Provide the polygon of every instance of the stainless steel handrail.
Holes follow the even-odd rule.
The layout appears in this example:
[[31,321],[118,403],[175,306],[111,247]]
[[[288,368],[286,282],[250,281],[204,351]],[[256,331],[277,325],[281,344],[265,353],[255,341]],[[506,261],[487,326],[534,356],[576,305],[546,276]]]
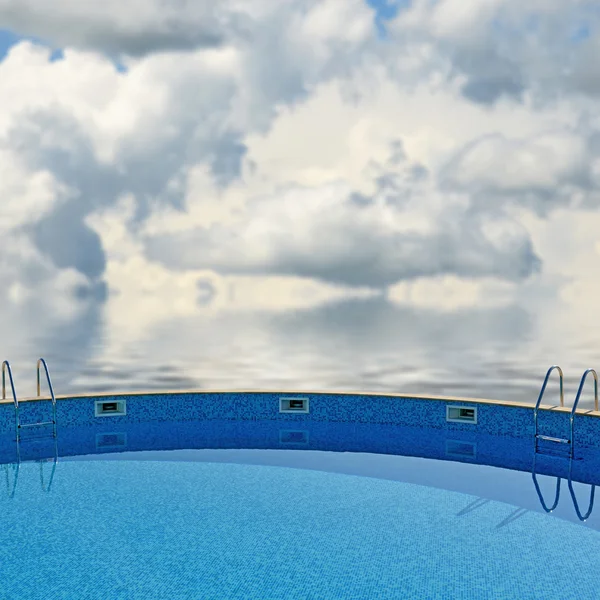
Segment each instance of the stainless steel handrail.
[[594,410],[598,411],[599,407],[598,390],[598,376],[595,370],[590,368],[586,370],[583,374],[578,390],[571,412],[571,417],[573,417],[579,401],[587,375],[592,372],[594,379],[594,398],[595,406]]
[[598,375],[594,369],[587,369],[584,373],[582,377],[574,403],[570,415],[570,428],[571,450],[571,456],[573,456],[574,436],[574,419],[576,411],[582,392],[587,375],[592,373],[594,378],[594,393],[595,411],[598,411]]
[[537,401],[534,410],[534,422],[536,445],[537,443],[538,424],[537,419],[539,407],[547,385],[549,377],[553,370],[557,369],[559,373],[560,393],[560,406],[564,408],[564,395],[563,376],[563,372],[561,368],[557,365],[553,365],[547,372]]
[[41,364],[44,368],[51,396],[52,406],[52,413],[53,433],[56,438],[56,400],[47,365],[43,358],[39,358],[37,362],[36,370],[37,378],[37,396],[40,397],[41,393],[40,370]]
[[6,372],[8,372],[11,388],[15,410],[15,423],[17,443],[19,442],[19,407],[18,403],[11,370],[9,362],[6,359],[2,364],[2,399],[6,399]]

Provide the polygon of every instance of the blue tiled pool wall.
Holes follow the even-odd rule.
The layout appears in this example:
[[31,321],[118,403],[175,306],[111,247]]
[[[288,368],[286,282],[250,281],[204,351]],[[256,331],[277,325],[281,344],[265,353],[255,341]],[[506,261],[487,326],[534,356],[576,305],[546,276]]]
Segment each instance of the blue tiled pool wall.
[[[126,415],[95,417],[94,404],[95,398],[62,398],[57,401],[57,419],[60,427],[95,427],[111,423],[122,424],[153,422],[177,422],[211,420],[254,421],[274,420],[291,423],[316,422],[386,424],[461,432],[476,432],[489,435],[531,439],[535,433],[532,408],[447,400],[437,400],[384,396],[330,394],[240,393],[222,393],[201,393],[122,395],[102,396],[103,402],[126,400]],[[580,414],[575,417],[574,435],[577,445],[600,448],[600,418]],[[557,437],[569,438],[569,414],[561,411],[539,410],[538,429],[540,433]],[[20,404],[21,423],[49,420],[51,414],[51,403],[47,401],[29,401]],[[477,424],[446,422],[446,408],[448,406],[477,407]],[[310,398],[310,413],[279,413],[279,398],[288,396]],[[14,432],[15,426],[14,406],[9,403],[0,405],[0,434]]]
[[[316,422],[384,424],[468,432],[475,431],[489,435],[531,438],[534,434],[533,412],[531,408],[447,400],[435,400],[385,396],[327,394],[237,393],[222,393],[151,394],[102,396],[102,400],[107,402],[126,400],[127,415],[94,417],[94,398],[66,398],[57,400],[57,417],[60,427],[95,427],[109,423],[121,424],[130,423],[213,420],[252,421],[274,420],[293,423],[307,421]],[[569,416],[567,412],[540,410],[538,420],[538,432],[557,437],[569,438]],[[600,419],[580,414],[575,417],[574,431],[577,442],[584,446],[600,447]],[[47,401],[32,401],[19,404],[22,423],[46,420],[51,416],[51,403]],[[310,399],[310,413],[288,414],[279,412],[279,398],[288,396],[306,397]],[[477,407],[477,424],[446,422],[446,408],[452,406]],[[14,432],[15,426],[14,406],[10,404],[0,404],[0,433]]]
[[[212,440],[212,448],[239,447],[240,441],[248,440],[248,447],[279,448],[279,435],[287,430],[288,443],[315,449],[390,453],[469,461],[472,444],[477,446],[477,462],[505,467],[507,455],[513,468],[530,470],[534,428],[532,408],[447,400],[436,400],[383,396],[328,394],[240,393],[183,393],[103,396],[102,401],[126,401],[126,416],[95,417],[94,405],[96,398],[64,398],[57,401],[57,418],[61,434],[61,453],[81,454],[98,452],[96,433],[124,432],[137,425],[128,436],[128,449],[150,449],[169,439],[175,449],[206,446],[197,443]],[[577,414],[574,427],[576,455],[587,448],[600,448],[600,418]],[[561,411],[541,410],[538,417],[539,432],[557,437],[569,437],[569,414]],[[0,404],[0,455],[14,454],[15,418],[13,404]],[[49,420],[51,413],[50,400],[20,403],[21,423]],[[287,396],[310,398],[310,412],[306,414],[279,413],[279,398]],[[477,408],[477,424],[446,422],[447,405]],[[379,426],[381,439],[373,442],[373,430],[360,429],[365,425]],[[258,445],[254,429],[265,432],[264,446]],[[300,432],[314,430],[318,435],[304,442]],[[502,440],[490,441],[490,437],[507,439],[510,443],[502,448],[496,447]],[[110,439],[106,437],[105,446],[99,451],[111,451]],[[74,441],[71,450],[63,445],[72,437]],[[500,449],[503,456],[499,463],[494,461]],[[136,433],[142,430],[143,438],[136,442]],[[270,429],[263,424],[271,422]],[[223,423],[218,429],[216,421]]]

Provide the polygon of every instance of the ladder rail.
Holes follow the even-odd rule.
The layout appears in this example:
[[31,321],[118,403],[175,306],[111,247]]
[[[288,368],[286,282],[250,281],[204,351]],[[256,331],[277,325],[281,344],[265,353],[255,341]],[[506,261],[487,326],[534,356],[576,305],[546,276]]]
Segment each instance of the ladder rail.
[[12,373],[9,362],[6,359],[2,364],[2,399],[6,399],[6,374],[8,371],[9,380],[11,388],[13,400],[15,411],[15,424],[17,443],[19,442],[20,433],[19,431],[20,427],[19,410],[19,406],[15,389]]
[[[599,404],[598,395],[598,376],[596,370],[589,368],[583,374],[578,390],[570,415],[570,435],[573,447],[574,434],[574,420],[578,404],[580,400],[583,389],[587,376],[591,373],[594,379],[594,398],[595,410],[597,413]],[[572,447],[570,452],[574,452]]]
[[534,417],[535,439],[537,445],[538,429],[538,411],[551,374],[555,369],[559,372],[560,395],[560,406],[564,408],[564,381],[563,372],[560,366],[554,365],[548,369],[539,395],[534,410]]
[[[52,405],[52,421],[55,438],[56,436],[56,400],[48,368],[45,359],[39,358],[37,362],[36,369],[37,391],[37,396],[40,397],[41,393],[40,366],[43,366],[45,373],[51,397]],[[43,423],[46,424],[51,424],[49,423]]]

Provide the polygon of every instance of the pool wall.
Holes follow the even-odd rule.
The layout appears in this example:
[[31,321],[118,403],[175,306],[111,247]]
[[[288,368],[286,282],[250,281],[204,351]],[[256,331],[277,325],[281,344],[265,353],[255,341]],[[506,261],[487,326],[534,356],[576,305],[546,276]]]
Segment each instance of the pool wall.
[[[157,423],[213,420],[234,421],[266,421],[273,420],[283,423],[322,422],[359,424],[363,423],[400,426],[521,438],[532,440],[534,435],[533,407],[522,403],[447,397],[426,397],[396,395],[294,391],[260,392],[254,391],[196,392],[150,392],[135,394],[114,394],[57,397],[57,422],[61,429],[144,423]],[[578,410],[574,422],[574,438],[577,445],[600,448],[600,413]],[[569,408],[541,407],[538,416],[538,432],[551,436],[569,438]],[[48,420],[51,416],[51,403],[48,398],[19,400],[20,419],[22,423]],[[0,434],[10,434],[15,432],[15,411],[12,401],[2,400],[0,404]],[[477,409],[477,423],[447,422],[447,405]],[[95,404],[97,400],[119,402],[125,400],[126,415],[95,417]],[[309,413],[280,413],[280,401],[282,397],[309,398]]]
[[[533,406],[523,404],[463,398],[285,391],[277,392],[236,391],[232,392],[173,392],[57,397],[58,444],[60,457],[150,450],[211,449],[237,448],[311,450],[383,453],[483,464],[525,471],[532,470],[534,433]],[[581,457],[588,453],[593,459],[585,461],[558,462],[541,455],[537,459],[536,472],[566,478],[566,468],[573,468],[573,480],[591,484],[600,467],[600,413],[578,411],[574,423],[575,450]],[[0,406],[0,464],[15,461],[15,413],[13,402],[1,401]],[[545,406],[538,414],[539,433],[560,437],[569,437],[569,409]],[[20,400],[21,423],[49,420],[52,406],[48,398]],[[54,453],[51,438],[30,444],[21,443],[21,460],[49,459]],[[477,423],[447,422],[447,406],[477,408]],[[309,398],[310,413],[280,413],[281,397]],[[126,415],[95,417],[95,403],[99,400],[106,402],[126,402]],[[22,432],[22,442],[31,434],[39,428],[30,428]]]

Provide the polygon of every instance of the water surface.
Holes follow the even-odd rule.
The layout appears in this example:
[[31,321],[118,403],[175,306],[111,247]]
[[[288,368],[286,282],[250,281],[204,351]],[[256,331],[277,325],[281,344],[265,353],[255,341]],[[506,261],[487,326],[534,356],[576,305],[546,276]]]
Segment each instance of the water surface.
[[[582,373],[588,367],[600,368],[600,323],[591,322],[578,325],[573,314],[557,320],[556,312],[513,307],[493,309],[473,309],[444,313],[400,307],[382,297],[331,303],[314,309],[275,312],[259,311],[218,312],[175,318],[166,312],[149,317],[147,327],[111,327],[110,302],[91,304],[79,314],[51,318],[43,313],[22,311],[7,315],[3,332],[3,356],[11,360],[19,395],[28,396],[35,392],[35,361],[39,355],[48,359],[57,393],[160,389],[289,389],[366,391],[454,395],[535,402],[548,366],[559,363],[565,371],[565,400],[571,405]],[[592,407],[592,383],[580,402],[582,407]],[[557,384],[550,385],[548,402],[558,401]]]

